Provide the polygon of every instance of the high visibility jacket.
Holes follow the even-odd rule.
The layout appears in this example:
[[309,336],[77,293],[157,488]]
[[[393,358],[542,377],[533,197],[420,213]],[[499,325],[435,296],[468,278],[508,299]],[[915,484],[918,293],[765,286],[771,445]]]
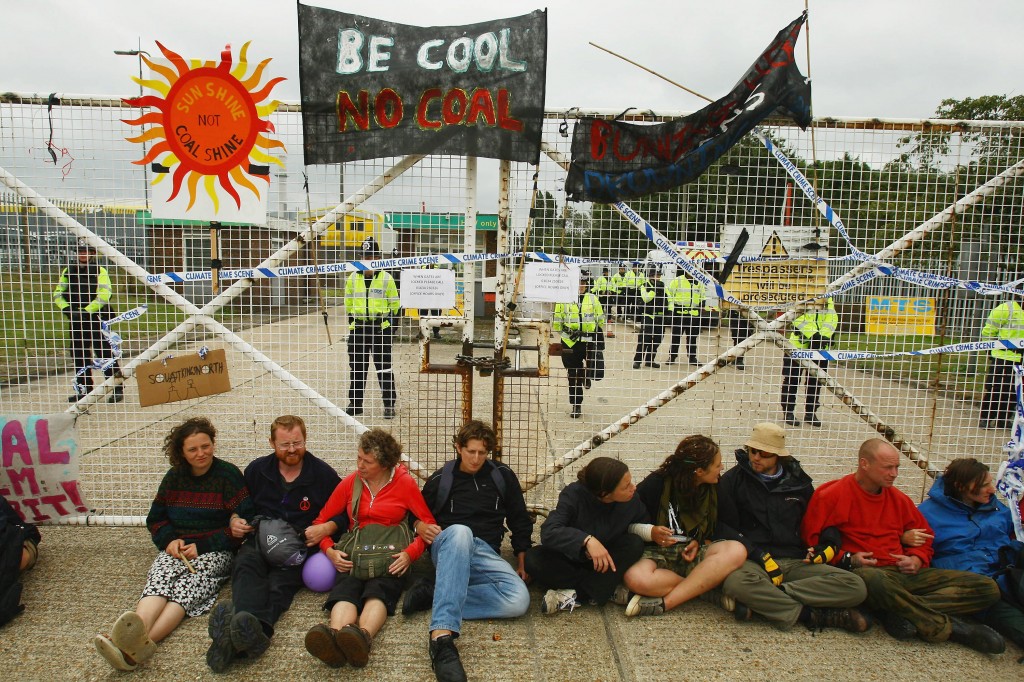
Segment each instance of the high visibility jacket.
[[587,291],[578,302],[556,304],[554,312],[552,330],[561,334],[562,342],[571,348],[580,340],[590,341],[604,327],[605,319],[603,308],[597,296]]
[[816,347],[823,349],[830,347],[830,341],[838,327],[839,319],[835,309],[833,300],[830,296],[827,300],[827,308],[823,311],[812,311],[806,312],[797,318],[793,323],[793,331],[788,339],[797,349],[807,349],[811,339],[818,335],[826,341]]
[[652,319],[667,313],[669,308],[669,302],[666,293],[666,289],[660,280],[649,281],[645,279],[644,283],[640,287],[638,293],[639,299],[642,306],[641,314]]
[[617,272],[611,276],[610,280],[611,286],[616,293],[622,293],[626,289],[625,274],[619,274]]
[[638,279],[636,273],[630,269],[622,276],[622,283],[619,291],[626,290],[634,290],[638,288]]
[[[981,333],[984,338],[1002,340],[1024,338],[1024,307],[1012,300],[1001,304],[992,310]],[[991,352],[992,357],[1018,363],[1022,363],[1022,352],[1006,349],[996,349]]]
[[351,273],[346,281],[345,292],[345,305],[350,321],[350,329],[354,328],[356,323],[372,320],[380,320],[382,330],[390,326],[389,317],[397,314],[400,308],[399,293],[394,279],[390,273],[382,270],[375,273],[368,287],[364,274],[360,272]]
[[107,269],[92,263],[84,266],[77,263],[63,269],[53,293],[53,300],[58,309],[62,311],[68,308],[93,313],[100,312],[110,301],[112,294],[111,281]]
[[599,296],[618,293],[618,291],[614,284],[613,279],[603,276],[601,276],[595,279],[594,284],[591,288],[591,292]]
[[705,298],[705,290],[702,284],[693,284],[684,275],[679,275],[670,282],[667,288],[666,294],[668,298],[670,311],[682,315],[698,315]]

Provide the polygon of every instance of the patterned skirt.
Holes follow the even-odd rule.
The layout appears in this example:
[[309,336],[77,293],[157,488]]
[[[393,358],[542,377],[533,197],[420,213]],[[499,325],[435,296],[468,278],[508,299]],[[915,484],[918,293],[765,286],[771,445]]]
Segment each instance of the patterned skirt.
[[181,605],[189,617],[194,617],[204,614],[212,608],[219,590],[230,576],[233,555],[227,551],[215,551],[202,554],[196,559],[189,561],[197,573],[191,573],[182,561],[163,551],[158,554],[149,571],[146,584],[142,592],[142,597],[159,596]]

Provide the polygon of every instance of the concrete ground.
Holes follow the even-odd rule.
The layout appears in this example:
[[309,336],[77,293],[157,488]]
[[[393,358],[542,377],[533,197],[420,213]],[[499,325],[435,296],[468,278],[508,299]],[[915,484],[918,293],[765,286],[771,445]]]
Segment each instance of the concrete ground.
[[[532,588],[533,604],[528,615],[515,620],[466,622],[458,647],[471,680],[515,680],[519,682],[689,680],[900,680],[977,679],[992,682],[1024,679],[1023,651],[1011,646],[1000,656],[983,655],[956,644],[928,644],[918,640],[901,642],[889,638],[879,626],[861,636],[834,630],[812,632],[800,626],[784,633],[763,622],[737,623],[729,613],[704,602],[689,603],[661,617],[626,619],[621,606],[589,607],[547,616],[540,614],[541,591]],[[156,551],[144,528],[46,527],[38,566],[25,577],[24,613],[0,631],[0,678],[7,680],[150,680],[353,679],[416,682],[434,679],[426,651],[429,613],[391,617],[376,639],[367,668],[333,671],[307,653],[302,645],[306,630],[322,619],[322,596],[303,590],[279,623],[271,648],[259,660],[238,662],[225,675],[213,676],[203,659],[208,643],[206,616],[186,620],[159,648],[155,656],[131,674],[114,671],[96,654],[90,639],[98,632],[108,631],[117,616],[134,605]],[[220,595],[229,597],[229,586]]]

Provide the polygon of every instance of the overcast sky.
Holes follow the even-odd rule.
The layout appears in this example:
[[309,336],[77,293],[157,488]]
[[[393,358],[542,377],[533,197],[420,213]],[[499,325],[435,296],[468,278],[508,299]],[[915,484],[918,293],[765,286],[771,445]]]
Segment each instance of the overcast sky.
[[[1019,0],[984,0],[975,4],[955,0],[810,0],[810,68],[815,116],[930,117],[942,98],[1021,93],[1020,33],[1024,26],[1024,3]],[[619,0],[561,0],[548,4],[548,44],[547,108],[624,109],[630,106],[658,111],[695,111],[704,102],[587,44],[593,42],[624,55],[714,99],[726,93],[775,34],[804,9],[804,0]],[[0,91],[123,96],[137,92],[129,78],[138,68],[130,57],[115,56],[112,50],[137,48],[156,53],[155,40],[186,57],[216,59],[226,42],[235,49],[251,39],[250,56],[273,59],[269,72],[289,79],[274,91],[284,101],[299,101],[297,20],[294,3],[287,0],[176,0],[160,3],[149,0],[1,0],[0,52],[3,56]],[[382,4],[321,0],[312,4],[420,26],[468,24],[545,8],[544,3],[519,0],[498,3],[449,0],[391,0]],[[800,70],[808,73],[805,31],[798,47]]]

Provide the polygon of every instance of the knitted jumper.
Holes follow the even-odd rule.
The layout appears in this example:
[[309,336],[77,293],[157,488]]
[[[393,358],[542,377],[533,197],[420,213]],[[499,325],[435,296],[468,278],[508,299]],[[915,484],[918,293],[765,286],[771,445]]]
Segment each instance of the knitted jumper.
[[197,477],[193,476],[188,465],[171,468],[162,480],[147,517],[147,525],[157,548],[162,551],[174,538],[196,544],[198,553],[236,549],[242,540],[230,536],[229,521],[234,512],[244,518],[251,518],[256,513],[240,471],[234,464],[215,458],[207,473]]

